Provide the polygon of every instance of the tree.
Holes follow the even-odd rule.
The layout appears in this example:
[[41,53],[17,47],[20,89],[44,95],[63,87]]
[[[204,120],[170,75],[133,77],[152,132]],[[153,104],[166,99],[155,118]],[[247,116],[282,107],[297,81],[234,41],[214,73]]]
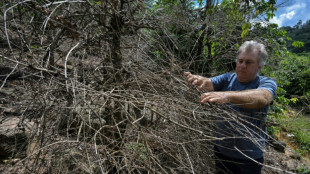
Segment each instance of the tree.
[[294,53],[305,53],[309,52],[310,44],[310,40],[309,42],[310,36],[309,34],[310,30],[310,24],[309,20],[304,23],[303,25],[301,20],[298,21],[298,22],[293,28],[288,26],[286,27],[282,27],[281,29],[285,30],[287,33],[288,39],[286,45],[289,51],[293,52]]
[[[167,51],[163,51],[158,48],[159,52],[178,52],[177,55],[180,55],[176,59],[181,61],[186,59],[187,65],[186,69],[190,69],[196,72],[204,73],[207,75],[216,71],[218,72],[222,72],[233,69],[235,59],[232,55],[236,54],[236,50],[240,44],[246,40],[260,38],[259,32],[248,34],[253,31],[251,21],[267,13],[266,21],[271,18],[276,8],[274,7],[275,1],[268,1],[264,2],[258,1],[236,1],[226,0],[219,4],[218,1],[214,1],[198,1],[199,3],[204,4],[202,8],[193,8],[188,1],[158,1],[154,8],[163,10],[161,14],[165,16],[168,20],[161,21],[163,26],[169,26],[169,35],[168,39],[170,39],[169,46],[164,47],[171,50]],[[265,42],[277,43],[276,39]],[[190,21],[185,25],[183,21]],[[179,7],[183,5],[183,7],[181,11]],[[186,29],[181,28],[188,25]],[[174,8],[179,10],[174,12]],[[186,43],[182,39],[186,38]],[[165,57],[169,60],[169,55]]]
[[302,20],[299,20],[295,26],[293,27],[296,29],[300,29],[302,24]]

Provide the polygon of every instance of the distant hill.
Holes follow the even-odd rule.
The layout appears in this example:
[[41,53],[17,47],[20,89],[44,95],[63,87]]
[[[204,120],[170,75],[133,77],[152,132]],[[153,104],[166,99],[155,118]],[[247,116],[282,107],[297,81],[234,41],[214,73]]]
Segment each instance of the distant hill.
[[[287,47],[290,52],[297,53],[301,53],[305,52],[309,53],[310,51],[310,20],[307,20],[306,23],[302,24],[302,22],[300,19],[299,22],[293,27],[288,26],[282,27],[280,28],[282,29],[286,31],[287,31],[287,36],[288,36],[293,39],[288,41],[287,42]],[[304,43],[304,47],[293,47],[292,44],[295,41],[300,41]]]

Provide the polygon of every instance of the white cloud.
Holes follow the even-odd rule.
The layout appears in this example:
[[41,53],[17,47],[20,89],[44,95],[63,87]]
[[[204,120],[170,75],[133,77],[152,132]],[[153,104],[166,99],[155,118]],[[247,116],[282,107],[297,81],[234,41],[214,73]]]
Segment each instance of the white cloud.
[[277,17],[273,17],[270,21],[272,23],[274,23],[278,24],[279,28],[280,26],[281,28],[283,21],[281,20]]
[[278,17],[280,18],[287,19],[291,20],[294,16],[296,14],[295,11],[291,11],[288,13],[282,14]]
[[275,23],[278,24],[279,27],[281,27],[284,21],[287,20],[291,20],[295,15],[296,14],[295,11],[290,11],[290,12],[282,14],[278,17],[275,16],[275,17],[270,20],[271,23]]
[[288,12],[294,10],[295,11],[301,9],[306,8],[306,4],[304,3],[297,3],[293,5],[286,8],[287,13]]
[[[291,26],[295,24],[300,20],[301,20],[304,22],[310,19],[310,12],[309,14],[310,8],[310,0],[290,0],[290,3],[285,4],[281,5],[275,13],[276,13],[276,16],[274,18],[270,20],[270,22],[277,23],[280,27],[283,26]],[[289,0],[278,0],[281,2],[287,1]]]

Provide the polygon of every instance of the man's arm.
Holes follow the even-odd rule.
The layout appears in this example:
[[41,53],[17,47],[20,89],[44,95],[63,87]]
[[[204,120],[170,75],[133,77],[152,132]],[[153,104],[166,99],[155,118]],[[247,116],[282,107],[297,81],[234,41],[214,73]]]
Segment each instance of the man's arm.
[[262,108],[268,105],[272,102],[273,98],[271,92],[265,89],[252,89],[250,90],[238,91],[234,91],[214,92],[210,92],[202,94],[200,100],[201,103],[209,102],[212,103],[222,103],[220,104],[230,103],[234,104],[242,108],[251,109],[257,109]]
[[194,75],[189,72],[185,72],[184,74],[187,79],[186,78],[187,83],[195,86],[200,90],[203,91],[214,91],[214,87],[212,82],[210,78],[202,77],[204,76]]

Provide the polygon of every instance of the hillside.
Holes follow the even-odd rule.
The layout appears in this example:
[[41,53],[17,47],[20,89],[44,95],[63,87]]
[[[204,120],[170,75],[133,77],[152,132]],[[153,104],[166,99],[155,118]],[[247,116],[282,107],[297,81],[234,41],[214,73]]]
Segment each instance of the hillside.
[[[280,28],[282,29],[286,31],[287,31],[287,36],[291,38],[291,40],[288,40],[286,45],[287,45],[288,50],[292,52],[293,53],[309,53],[310,51],[310,20],[307,20],[303,25],[301,19],[294,27],[286,26]],[[292,46],[292,43],[295,41],[299,41],[304,43],[303,47],[296,47]]]

